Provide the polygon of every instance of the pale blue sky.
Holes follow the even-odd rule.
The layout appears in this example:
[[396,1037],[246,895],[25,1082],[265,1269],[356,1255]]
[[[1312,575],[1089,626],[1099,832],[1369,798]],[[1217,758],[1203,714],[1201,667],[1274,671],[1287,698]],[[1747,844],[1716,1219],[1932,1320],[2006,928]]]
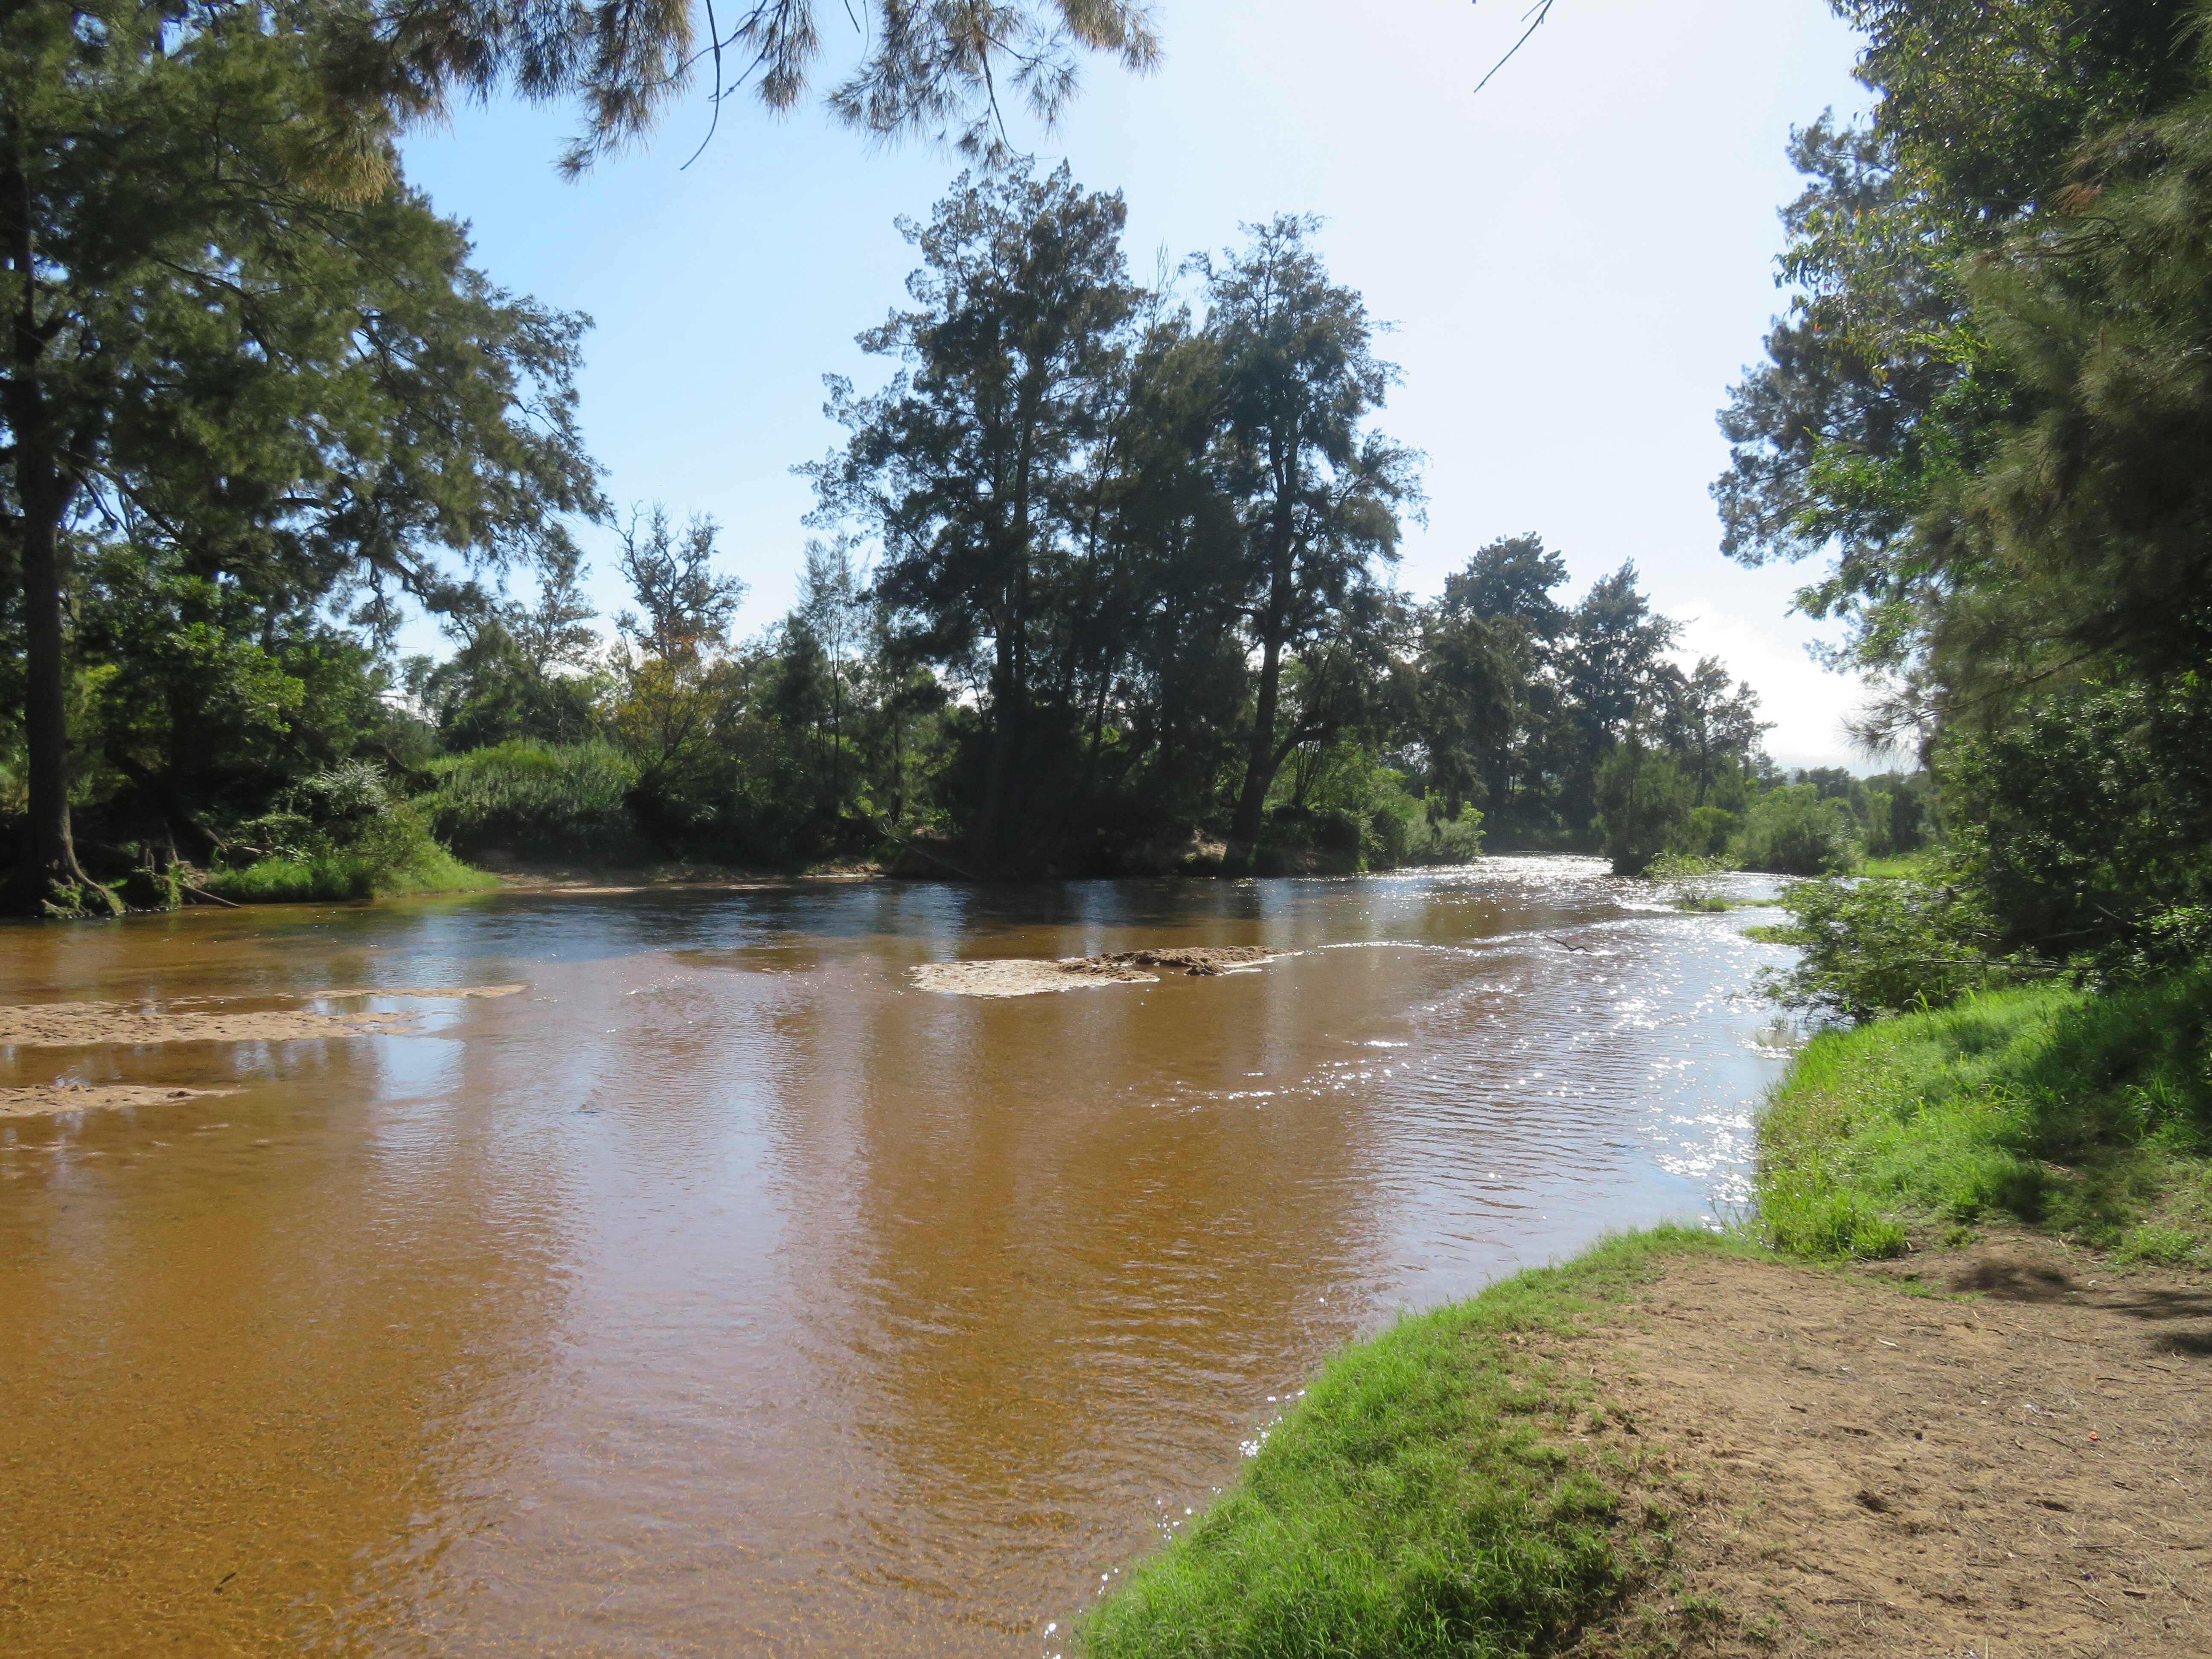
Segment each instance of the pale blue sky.
[[[1061,130],[1013,136],[1090,186],[1126,193],[1133,270],[1237,240],[1238,225],[1286,210],[1325,216],[1320,243],[1337,278],[1363,290],[1406,377],[1380,425],[1428,453],[1429,526],[1409,534],[1400,583],[1425,595],[1487,539],[1534,530],[1566,555],[1577,589],[1632,556],[1659,607],[1689,622],[1689,645],[1724,656],[1767,700],[1771,752],[1787,765],[1852,761],[1839,724],[1856,690],[1805,660],[1811,625],[1784,614],[1797,574],[1743,570],[1721,558],[1708,486],[1725,459],[1712,416],[1784,299],[1773,284],[1777,209],[1796,188],[1783,152],[1790,125],[1863,100],[1848,74],[1854,43],[1822,0],[1559,0],[1550,21],[1478,99],[1472,89],[1523,26],[1520,0],[1159,0],[1165,63],[1143,79],[1098,64]],[[568,116],[502,100],[408,143],[409,172],[444,211],[472,222],[481,264],[502,284],[594,317],[581,384],[584,427],[615,498],[717,515],[729,564],[752,586],[740,629],[765,626],[790,604],[810,495],[790,466],[821,454],[836,434],[820,413],[823,374],[882,374],[851,339],[900,301],[912,253],[892,220],[926,214],[958,167],[926,147],[878,151],[811,110],[781,122],[733,103],[706,153],[682,169],[706,129],[704,98],[681,100],[652,144],[568,184],[552,167]],[[595,592],[610,611],[623,599],[594,532]],[[833,62],[845,46],[840,8],[823,7]]]

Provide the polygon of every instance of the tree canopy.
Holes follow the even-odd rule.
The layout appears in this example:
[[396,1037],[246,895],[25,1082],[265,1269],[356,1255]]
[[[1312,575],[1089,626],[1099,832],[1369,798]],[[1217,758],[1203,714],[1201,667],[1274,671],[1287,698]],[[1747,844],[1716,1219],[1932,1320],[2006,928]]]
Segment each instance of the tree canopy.
[[1851,621],[1847,661],[1888,677],[1881,730],[1916,735],[1949,771],[1977,881],[1994,895],[2006,939],[2054,951],[2128,950],[2212,899],[2212,800],[2201,781],[2211,649],[2212,398],[2203,368],[2212,338],[2212,47],[2198,0],[1869,0],[1838,8],[1868,32],[1860,74],[1877,96],[1872,120],[1859,129],[1818,121],[1796,141],[1808,188],[1786,216],[1796,306],[1723,419],[1735,460],[1718,488],[1730,552],[1747,562],[1827,556],[1830,566],[1800,597],[1806,610]]

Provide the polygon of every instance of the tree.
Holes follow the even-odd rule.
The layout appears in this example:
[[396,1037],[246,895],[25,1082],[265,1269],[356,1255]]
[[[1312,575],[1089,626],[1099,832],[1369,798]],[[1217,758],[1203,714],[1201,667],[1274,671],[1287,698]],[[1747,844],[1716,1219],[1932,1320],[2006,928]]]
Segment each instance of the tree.
[[[1799,596],[1802,608],[1854,621],[1844,661],[1887,677],[1872,737],[1915,732],[1939,775],[1973,883],[2003,939],[2063,954],[2092,946],[2121,951],[2212,896],[2212,823],[2197,805],[2212,655],[2212,492],[2205,485],[2212,417],[2201,366],[2211,344],[2212,68],[2193,1],[1867,0],[1844,9],[1869,35],[1859,73],[1877,94],[1872,121],[1857,131],[1816,125],[1796,145],[1812,184],[1788,218],[1795,307],[1725,418],[1735,462],[1720,489],[1732,554],[1747,561],[1826,556],[1832,564]],[[1991,755],[2045,757],[2015,777],[1984,763]]]
[[1550,595],[1569,577],[1564,557],[1545,547],[1541,538],[1533,533],[1499,539],[1477,550],[1463,570],[1447,577],[1439,608],[1448,616],[1493,619],[1509,618],[1519,623],[1532,639],[1547,641],[1556,639],[1568,626],[1569,615]]
[[711,516],[694,514],[680,534],[674,531],[665,508],[656,503],[648,515],[637,507],[618,532],[623,548],[617,563],[643,611],[643,617],[625,611],[617,619],[618,629],[651,655],[669,661],[690,659],[718,647],[724,641],[746,589],[742,578],[716,574],[713,567],[720,527]]
[[[442,112],[456,90],[483,96],[504,82],[534,100],[576,100],[585,122],[563,159],[572,173],[643,135],[707,65],[715,109],[748,80],[768,110],[786,112],[804,99],[824,40],[813,0],[749,0],[726,27],[708,5],[702,33],[688,0],[614,0],[584,7],[560,0],[423,0],[340,13],[325,47],[334,91],[414,118]],[[827,102],[837,118],[880,138],[920,133],[994,161],[1007,158],[1000,99],[1010,94],[1049,125],[1079,88],[1081,53],[1108,53],[1133,72],[1150,70],[1160,51],[1146,6],[1131,0],[877,0],[866,26],[849,7],[843,15],[870,43],[860,62],[831,90]]]
[[1694,785],[1693,807],[1705,807],[1716,780],[1725,769],[1745,763],[1772,723],[1758,720],[1759,696],[1747,681],[1732,684],[1727,668],[1717,657],[1705,657],[1676,685],[1664,711],[1663,732],[1668,745],[1686,756]]
[[1372,354],[1373,327],[1359,295],[1333,284],[1307,240],[1319,222],[1285,216],[1253,230],[1245,249],[1200,263],[1207,278],[1208,331],[1221,355],[1231,496],[1238,505],[1248,574],[1247,622],[1259,659],[1244,774],[1230,830],[1231,842],[1248,848],[1258,840],[1267,792],[1298,736],[1276,730],[1285,658],[1326,637],[1373,580],[1375,562],[1395,560],[1401,510],[1419,505],[1415,454],[1362,425],[1382,404],[1398,371]]
[[656,503],[648,514],[635,508],[618,532],[623,548],[617,562],[644,614],[623,611],[616,620],[624,642],[614,657],[622,687],[611,721],[617,739],[639,767],[641,791],[667,816],[674,799],[689,792],[687,775],[711,763],[708,749],[727,693],[722,663],[731,623],[745,591],[742,580],[713,570],[719,526],[710,516],[695,515],[677,532],[665,507]]
[[1050,644],[1052,586],[1079,536],[1089,455],[1104,434],[1103,410],[1123,352],[1122,329],[1137,304],[1118,240],[1126,215],[1121,197],[1080,191],[1065,166],[1042,178],[1024,162],[999,173],[961,179],[927,225],[902,225],[925,261],[908,283],[918,307],[860,337],[862,347],[910,366],[879,393],[862,398],[833,378],[829,410],[851,434],[844,453],[809,469],[821,499],[817,523],[860,520],[880,538],[884,550],[875,589],[901,625],[903,644],[922,659],[961,665],[981,656],[981,688],[988,733],[975,843],[986,862],[1004,863],[1020,853],[1026,805],[1019,762],[1031,730],[1037,655]]
[[1642,875],[1662,854],[1678,850],[1692,811],[1690,784],[1675,757],[1665,748],[1647,744],[1640,732],[1632,729],[1622,742],[1606,757],[1596,775],[1595,801],[1604,825],[1605,849],[1616,875]]
[[33,3],[0,17],[0,301],[9,323],[0,373],[7,540],[22,597],[30,850],[20,874],[29,902],[68,910],[106,897],[84,875],[70,836],[66,600],[79,553],[117,544],[174,563],[204,592],[233,582],[287,605],[353,593],[368,625],[388,626],[397,591],[441,607],[459,592],[440,556],[501,563],[560,543],[559,516],[598,510],[596,483],[574,428],[572,379],[581,321],[513,300],[468,266],[463,234],[403,187],[381,133],[326,99],[308,19],[217,11],[179,19],[131,8],[102,15]]

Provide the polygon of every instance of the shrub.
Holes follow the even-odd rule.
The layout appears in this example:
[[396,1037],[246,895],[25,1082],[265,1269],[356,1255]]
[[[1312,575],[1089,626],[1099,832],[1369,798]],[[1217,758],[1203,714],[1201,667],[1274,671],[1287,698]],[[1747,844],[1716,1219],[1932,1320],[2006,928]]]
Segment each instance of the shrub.
[[[2212,1139],[2212,968],[2094,993],[2057,983],[1992,992],[1947,1008],[1820,1034],[1802,1051],[1759,1123],[1759,1203],[1775,1243],[1814,1254],[1863,1254],[1881,1238],[1868,1224],[1897,1214],[1959,1224],[1995,1213],[2056,1226],[2100,1245],[2140,1238],[2138,1255],[2197,1249],[2203,1208],[2174,1207],[2202,1188],[2201,1158]],[[2163,1204],[2155,1227],[2141,1224]]]
[[1679,909],[1721,912],[1728,908],[1728,901],[1716,890],[1717,878],[1735,867],[1723,859],[1685,853],[1668,853],[1654,860],[1644,872],[1647,878],[1668,889],[1672,901]]
[[272,812],[246,827],[264,849],[251,864],[216,868],[205,879],[204,890],[239,902],[341,902],[413,892],[481,890],[497,885],[494,878],[459,861],[434,836],[425,815],[415,804],[392,799],[383,770],[371,763],[353,761],[301,781]]
[[636,840],[629,799],[639,779],[635,767],[621,751],[601,740],[555,747],[519,740],[440,760],[432,766],[437,786],[423,801],[438,834],[450,844],[470,852],[494,848],[544,855],[605,854],[623,850]]
[[1760,988],[1785,1006],[1860,1021],[1907,1010],[1948,1006],[1971,992],[2034,975],[2043,969],[2028,959],[1995,960],[1986,951],[1995,932],[1974,899],[1945,885],[1909,878],[1856,880],[1832,878],[1793,883],[1780,901],[1794,920],[1768,936],[1802,949],[1801,960],[1785,973],[1767,972]]
[[1754,802],[1747,813],[1735,850],[1743,868],[1764,872],[1805,876],[1843,873],[1855,866],[1861,855],[1849,801],[1837,797],[1823,801],[1814,784],[1776,787]]

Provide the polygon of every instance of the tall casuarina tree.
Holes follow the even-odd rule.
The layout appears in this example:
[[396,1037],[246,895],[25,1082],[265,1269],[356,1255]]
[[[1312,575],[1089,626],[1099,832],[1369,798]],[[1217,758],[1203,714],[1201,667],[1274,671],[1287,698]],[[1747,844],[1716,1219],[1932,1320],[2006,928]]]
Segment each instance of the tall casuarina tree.
[[1355,596],[1373,583],[1376,564],[1396,559],[1402,511],[1419,506],[1418,456],[1363,424],[1381,404],[1398,371],[1372,352],[1375,328],[1358,293],[1332,283],[1308,240],[1319,221],[1285,216],[1253,231],[1246,248],[1201,264],[1207,278],[1210,332],[1221,352],[1232,494],[1240,502],[1249,578],[1248,623],[1257,660],[1254,714],[1230,839],[1245,849],[1258,841],[1267,792],[1298,737],[1278,732],[1285,661],[1347,624]]

